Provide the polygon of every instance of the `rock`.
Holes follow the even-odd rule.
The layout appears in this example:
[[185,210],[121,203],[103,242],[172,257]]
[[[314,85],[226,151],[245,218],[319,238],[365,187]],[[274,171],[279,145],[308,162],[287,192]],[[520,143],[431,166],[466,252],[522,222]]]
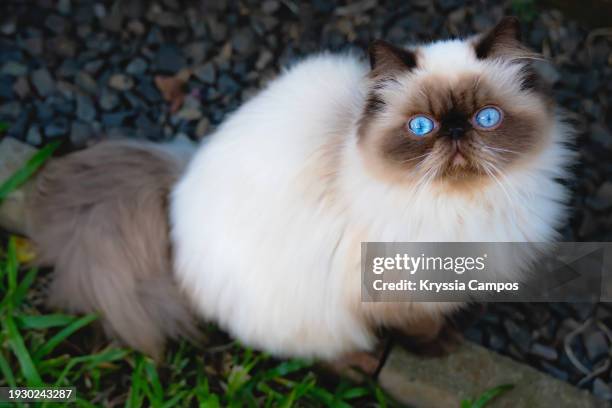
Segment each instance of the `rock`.
[[35,125],[30,127],[26,135],[26,142],[31,145],[35,146],[39,146],[42,142],[42,136],[40,130],[38,126]]
[[232,37],[232,46],[239,54],[244,55],[249,55],[255,51],[255,39],[252,30],[244,28],[237,31]]
[[14,91],[13,86],[14,78],[9,75],[0,75],[0,98],[6,100],[10,100],[14,99],[14,94],[13,96]]
[[189,60],[191,64],[199,64],[204,60],[209,48],[208,43],[204,41],[196,41],[198,42],[193,42],[187,45],[183,49],[183,53]]
[[198,139],[200,139],[204,137],[208,131],[210,127],[210,122],[208,118],[207,117],[203,117],[198,123],[196,127],[195,134]]
[[596,361],[600,358],[609,354],[611,345],[609,345],[607,340],[603,333],[599,331],[590,331],[590,332],[583,334],[583,340],[586,350],[588,358],[592,361]]
[[22,46],[24,50],[33,56],[38,56],[42,54],[43,50],[43,39],[40,37],[32,37],[23,40],[23,44]]
[[106,87],[103,87],[98,102],[101,108],[106,111],[111,111],[116,108],[119,104],[119,98],[116,92],[113,91]]
[[578,234],[581,239],[585,238],[596,232],[599,226],[598,221],[592,213],[588,211],[584,211],[584,214],[580,226]]
[[144,79],[144,78],[139,81],[137,88],[138,92],[150,102],[153,103],[161,102],[162,98],[161,94],[157,89],[151,82],[149,79]]
[[134,80],[129,76],[122,74],[115,74],[110,77],[108,84],[111,88],[121,91],[126,91],[130,89],[134,86]]
[[120,111],[122,112],[110,113],[106,113],[102,115],[102,122],[104,126],[108,128],[119,127],[123,125],[126,119],[134,115],[134,112],[130,111]]
[[531,347],[530,352],[531,354],[547,360],[553,361],[557,359],[558,357],[557,351],[552,347],[544,345],[540,343],[534,343]]
[[261,70],[265,68],[272,61],[274,57],[272,53],[267,49],[263,49],[260,53],[255,65],[256,69]]
[[5,35],[9,36],[14,34],[17,26],[16,22],[14,18],[1,22],[0,27],[0,32]]
[[69,121],[65,118],[58,118],[51,123],[45,126],[44,131],[46,137],[51,138],[55,138],[63,136],[68,134],[69,126]]
[[101,17],[101,23],[104,29],[114,33],[119,33],[122,28],[122,24],[124,16],[120,9],[113,7],[111,13]]
[[[160,11],[154,12],[147,13],[147,19],[152,22],[162,27],[166,27],[181,28],[185,27],[186,23],[184,18],[181,14],[170,12]],[[154,8],[149,9],[154,11]]]
[[262,4],[262,11],[267,14],[272,14],[274,13],[279,9],[280,5],[279,1],[275,0],[265,0]]
[[24,99],[30,95],[31,91],[29,83],[25,77],[18,77],[13,86],[13,91],[18,95],[20,99]]
[[16,77],[26,75],[29,69],[24,65],[18,62],[14,61],[9,61],[4,64],[0,70],[0,74],[4,75],[8,75]]
[[78,121],[74,121],[71,127],[70,140],[74,148],[81,148],[86,146],[87,140],[92,137],[93,132],[89,124],[82,122]]
[[221,74],[217,83],[217,89],[221,94],[225,95],[229,95],[237,93],[240,89],[240,85],[232,78],[226,74]]
[[45,68],[40,68],[31,73],[31,81],[35,89],[39,95],[43,97],[47,97],[55,91],[55,83],[49,71]]
[[65,59],[62,63],[60,67],[56,71],[56,76],[63,78],[71,78],[78,74],[79,70],[79,66],[77,62],[73,59]]
[[593,384],[593,394],[603,399],[608,400],[612,400],[612,387],[599,378],[596,378]]
[[128,65],[127,64],[126,71],[128,74],[137,76],[145,73],[148,67],[148,63],[142,58],[138,58],[133,59]]
[[530,333],[520,326],[513,321],[508,319],[506,319],[503,324],[505,328],[509,338],[519,349],[523,353],[529,352],[531,341],[531,337]]
[[612,149],[612,135],[609,130],[603,125],[595,121],[590,127],[590,138],[594,141],[609,149]]
[[146,29],[144,25],[141,21],[137,20],[130,20],[127,26],[128,30],[138,36],[142,36],[146,31]]
[[84,68],[84,70],[93,75],[96,75],[104,65],[105,61],[98,59],[96,60],[90,61],[85,64],[83,68]]
[[214,84],[216,80],[216,70],[214,64],[211,62],[209,62],[199,67],[194,70],[194,76],[204,83],[209,84]]
[[8,102],[4,104],[0,105],[0,116],[5,117],[13,118],[13,119],[18,117],[22,110],[21,108],[21,104],[16,101],[12,101],[14,102]]
[[45,26],[56,34],[61,34],[65,32],[68,26],[68,22],[65,18],[54,14],[50,14],[45,20]]
[[606,181],[601,185],[597,191],[594,196],[587,197],[586,204],[591,208],[596,211],[603,211],[612,208],[612,182]]
[[554,85],[561,79],[561,75],[557,69],[556,69],[552,63],[545,61],[536,60],[532,62],[532,66],[544,81],[550,85]]
[[98,91],[98,86],[96,82],[90,75],[83,71],[79,71],[75,77],[75,81],[76,85],[84,91],[92,95],[96,95]]
[[602,406],[601,402],[588,393],[527,366],[465,341],[453,352],[443,357],[427,358],[405,351],[398,347],[392,349],[378,376],[379,385],[396,401],[407,406],[420,408],[431,407],[459,407],[462,400],[474,398],[481,395],[488,389],[504,384],[513,384],[514,388],[495,398],[494,407],[576,407],[593,408]]
[[185,97],[183,104],[180,110],[176,113],[175,117],[188,121],[194,121],[200,119],[203,115],[201,109],[201,105],[199,101],[191,95]]
[[186,66],[186,60],[182,55],[179,48],[174,45],[165,44],[161,46],[155,55],[153,65],[153,69],[158,72],[170,74],[175,74]]
[[71,13],[72,9],[71,4],[71,0],[58,0],[57,7],[59,13],[63,15],[68,15]]
[[78,118],[86,122],[94,120],[96,115],[96,110],[94,105],[90,97],[84,94],[77,94],[76,101],[76,114]]

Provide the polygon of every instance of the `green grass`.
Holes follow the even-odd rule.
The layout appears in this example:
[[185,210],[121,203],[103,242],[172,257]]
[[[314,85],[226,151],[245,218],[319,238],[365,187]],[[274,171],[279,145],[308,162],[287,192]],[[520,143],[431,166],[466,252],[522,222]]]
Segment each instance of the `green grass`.
[[503,385],[497,386],[487,390],[478,397],[473,399],[463,400],[461,403],[461,408],[483,408],[489,405],[494,399],[503,394],[509,391],[515,387],[511,384],[505,384]]
[[[171,344],[163,361],[157,364],[140,353],[96,341],[97,315],[73,316],[46,310],[35,301],[40,289],[40,284],[49,272],[20,266],[15,238],[0,240],[0,386],[38,386],[76,387],[77,401],[64,406],[90,407],[105,406],[144,407],[253,407],[306,407],[329,406],[333,407],[372,406],[386,407],[390,405],[382,391],[373,383],[357,385],[322,372],[311,362],[299,360],[279,361],[267,355],[242,347],[211,325],[204,329],[207,341],[198,347],[183,342]],[[0,187],[0,202],[12,191],[25,182],[57,150],[58,144],[52,144],[40,150],[25,166]],[[42,407],[52,405],[41,403]]]
[[278,361],[267,355],[240,346],[212,327],[205,332],[215,347],[199,349],[184,342],[172,345],[163,362],[157,365],[148,357],[130,350],[108,346],[96,352],[87,349],[91,329],[82,334],[98,318],[94,314],[80,317],[41,311],[31,305],[28,295],[38,273],[35,268],[23,269],[18,263],[15,242],[11,237],[0,261],[0,293],[4,294],[0,306],[0,386],[76,386],[78,399],[75,405],[86,407],[107,405],[112,400],[126,407],[148,406],[161,408],[179,406],[227,407],[256,406],[276,407],[311,406],[349,407],[374,402],[383,407],[388,404],[384,395],[374,384],[356,385],[344,380],[321,380],[321,375],[311,362],[298,360]]

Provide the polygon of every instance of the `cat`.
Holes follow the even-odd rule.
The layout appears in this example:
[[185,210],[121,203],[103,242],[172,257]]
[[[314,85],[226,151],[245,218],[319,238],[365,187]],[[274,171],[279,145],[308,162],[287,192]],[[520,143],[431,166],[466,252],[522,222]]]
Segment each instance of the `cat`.
[[[219,325],[242,343],[281,357],[310,357],[331,361],[353,352],[374,349],[380,327],[394,329],[406,335],[434,339],[443,329],[446,316],[463,306],[458,303],[361,303],[360,242],[370,241],[555,241],[567,214],[568,189],[559,181],[566,178],[574,156],[571,148],[572,134],[542,86],[530,62],[540,57],[521,44],[518,20],[507,16],[489,32],[464,39],[447,40],[401,48],[379,40],[369,47],[370,64],[355,55],[323,53],[297,62],[227,118],[201,146],[185,155],[171,154],[170,147],[106,142],[51,163],[38,179],[30,202],[30,233],[47,263],[57,264],[51,292],[54,305],[82,312],[102,311],[108,331],[130,345],[158,356],[166,336],[192,335],[196,315]],[[87,201],[74,201],[85,193]]]

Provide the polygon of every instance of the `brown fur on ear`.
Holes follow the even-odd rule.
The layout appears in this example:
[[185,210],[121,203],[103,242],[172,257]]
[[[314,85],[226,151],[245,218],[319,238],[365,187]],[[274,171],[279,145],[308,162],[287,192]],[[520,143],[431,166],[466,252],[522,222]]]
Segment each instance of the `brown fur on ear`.
[[370,59],[370,63],[373,74],[375,75],[413,69],[417,64],[416,56],[414,52],[393,45],[383,40],[375,40],[370,44],[368,51]]
[[517,51],[524,52],[528,49],[522,45],[521,40],[520,24],[518,19],[512,16],[508,16],[503,18],[500,22],[487,33],[478,39],[474,46],[477,58],[482,59],[506,55],[507,54],[515,54]]
[[49,297],[49,305],[79,313],[100,313],[102,322],[107,332],[132,347],[160,359],[166,338],[184,336],[194,339],[198,337],[196,322],[190,309],[173,279],[167,208],[168,195],[183,165],[160,148],[149,144],[113,141],[101,143],[93,147],[50,162],[39,175],[28,199],[28,233],[36,244],[40,255],[39,263],[55,265]]

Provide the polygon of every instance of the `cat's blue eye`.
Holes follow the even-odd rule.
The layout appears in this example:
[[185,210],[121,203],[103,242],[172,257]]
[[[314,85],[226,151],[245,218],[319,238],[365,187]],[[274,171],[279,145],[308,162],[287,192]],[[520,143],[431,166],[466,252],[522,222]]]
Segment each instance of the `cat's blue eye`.
[[408,122],[408,126],[411,132],[417,136],[424,136],[432,132],[435,126],[433,120],[428,117],[424,115],[416,115]]
[[501,110],[495,107],[490,106],[480,109],[476,114],[474,118],[474,123],[481,128],[486,129],[490,129],[495,127],[501,122],[502,118],[502,114]]

